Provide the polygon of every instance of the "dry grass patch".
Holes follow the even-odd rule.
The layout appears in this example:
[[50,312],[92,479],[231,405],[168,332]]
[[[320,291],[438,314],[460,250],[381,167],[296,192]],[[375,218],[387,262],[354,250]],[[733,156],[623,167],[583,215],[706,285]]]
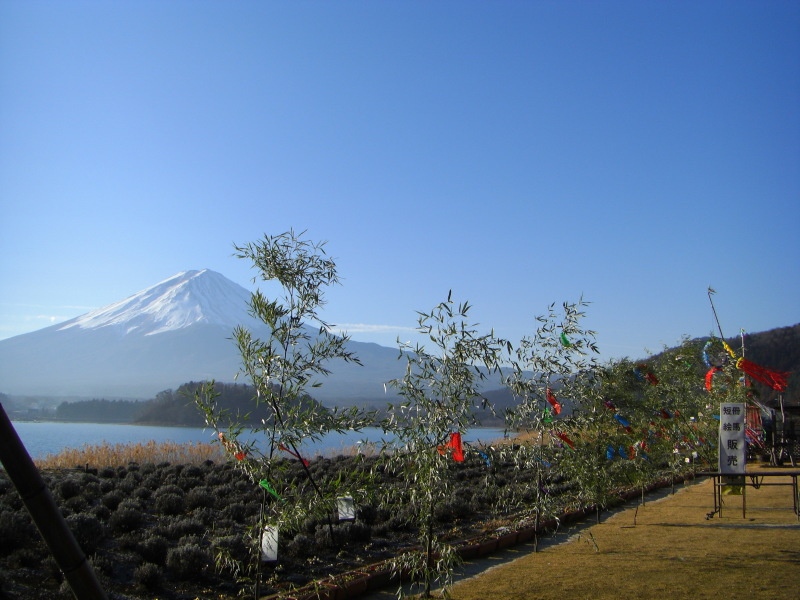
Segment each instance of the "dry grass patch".
[[707,480],[678,490],[676,494],[616,514],[603,523],[584,529],[564,543],[533,553],[457,584],[452,591],[453,600],[505,599],[522,600],[557,599],[586,600],[689,598],[697,600],[738,596],[754,599],[784,600],[796,598],[800,583],[800,525],[792,508],[791,486],[747,488],[747,515],[742,517],[741,496],[726,496],[723,513],[707,520],[706,515],[713,510],[712,484]]
[[147,442],[132,444],[111,444],[107,442],[97,445],[87,445],[77,448],[66,449],[56,454],[48,454],[34,462],[41,469],[65,469],[88,466],[94,468],[123,466],[133,462],[141,464],[168,462],[176,464],[200,464],[207,460],[218,462],[227,459],[219,446],[201,442],[181,444],[170,442],[157,442],[152,440]]

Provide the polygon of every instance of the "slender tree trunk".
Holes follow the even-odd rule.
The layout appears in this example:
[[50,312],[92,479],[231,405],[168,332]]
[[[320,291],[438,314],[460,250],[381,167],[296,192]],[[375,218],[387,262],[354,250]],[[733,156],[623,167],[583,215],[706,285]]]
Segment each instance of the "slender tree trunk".
[[433,521],[433,512],[434,504],[431,503],[430,511],[428,517],[426,527],[427,531],[426,550],[426,564],[425,575],[424,598],[431,598],[431,591],[432,583],[431,579],[432,559]]

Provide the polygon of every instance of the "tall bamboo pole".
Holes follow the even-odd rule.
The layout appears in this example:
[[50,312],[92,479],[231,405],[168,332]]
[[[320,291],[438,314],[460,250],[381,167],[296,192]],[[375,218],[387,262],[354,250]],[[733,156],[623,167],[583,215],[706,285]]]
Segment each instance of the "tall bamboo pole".
[[19,493],[33,520],[77,600],[107,600],[107,596],[101,587],[92,568],[60,512],[49,490],[0,403],[0,459],[10,479]]

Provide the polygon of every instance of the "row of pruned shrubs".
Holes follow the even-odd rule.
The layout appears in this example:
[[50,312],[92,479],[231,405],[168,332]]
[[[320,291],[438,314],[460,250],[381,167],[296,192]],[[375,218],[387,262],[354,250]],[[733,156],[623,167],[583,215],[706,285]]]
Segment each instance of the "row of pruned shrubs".
[[[261,509],[263,492],[231,464],[206,462],[197,465],[147,464],[45,473],[47,482],[82,547],[105,578],[129,592],[133,588],[160,589],[170,587],[168,583],[203,576],[220,586],[225,581],[215,569],[215,558],[222,554],[243,565],[248,563],[252,546],[248,537]],[[338,557],[342,548],[384,548],[400,539],[410,540],[416,520],[413,509],[403,502],[404,487],[400,478],[367,459],[354,468],[373,470],[374,485],[398,489],[398,503],[391,507],[368,503],[358,507],[355,520],[328,525],[328,519],[309,519],[296,531],[281,531],[280,552],[284,571],[297,570],[296,579],[313,576],[308,558],[326,552]],[[506,487],[533,485],[527,474],[502,463],[488,468],[480,461],[468,461],[454,470],[452,497],[436,506],[434,517],[441,528],[494,514]],[[0,562],[14,567],[29,563],[29,552],[46,553],[16,492],[0,475]],[[351,458],[317,458],[308,465],[316,478],[346,480],[354,467]],[[288,478],[307,477],[299,461],[289,460]],[[557,477],[545,482],[550,487],[558,486]]]

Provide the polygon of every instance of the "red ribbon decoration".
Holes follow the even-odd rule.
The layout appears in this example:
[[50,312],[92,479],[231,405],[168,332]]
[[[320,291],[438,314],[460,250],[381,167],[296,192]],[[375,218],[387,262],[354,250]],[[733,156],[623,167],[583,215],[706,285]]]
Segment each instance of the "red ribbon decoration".
[[460,433],[456,432],[451,434],[449,445],[453,450],[453,459],[457,462],[464,462],[464,457],[461,437]]
[[218,432],[218,437],[226,450],[234,455],[237,460],[241,461],[245,459],[247,455],[247,453],[239,448],[237,444],[226,440],[224,433]]
[[290,450],[281,444],[279,446],[279,450],[285,451],[286,452],[300,460],[304,466],[308,467],[309,466],[309,462],[305,459],[300,456],[299,453],[294,452]]
[[[641,380],[646,380],[652,385],[658,385],[658,380],[654,374],[649,370],[647,364],[640,364],[633,370],[635,375]],[[644,372],[642,375],[642,369]]]
[[776,371],[763,367],[743,358],[739,358],[736,363],[736,367],[752,377],[753,378],[777,391],[782,392],[786,390],[788,383],[787,379],[789,372]]
[[555,432],[555,435],[568,445],[572,450],[575,450],[575,445],[573,441],[565,434],[560,432]]
[[551,391],[549,387],[546,390],[546,398],[553,408],[554,412],[557,415],[561,413],[562,407],[561,405]]
[[452,456],[455,462],[464,462],[464,457],[461,436],[461,434],[457,432],[450,434],[450,440],[443,446],[438,446],[437,450],[441,455],[445,454],[447,448],[452,449]]
[[724,371],[721,367],[712,367],[707,373],[705,377],[705,387],[707,391],[711,392],[712,388],[713,378],[716,373]]

